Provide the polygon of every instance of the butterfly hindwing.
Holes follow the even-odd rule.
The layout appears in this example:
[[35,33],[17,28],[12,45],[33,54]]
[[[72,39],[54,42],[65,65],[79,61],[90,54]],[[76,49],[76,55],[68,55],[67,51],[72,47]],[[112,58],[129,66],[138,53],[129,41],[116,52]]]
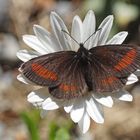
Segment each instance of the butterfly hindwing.
[[63,63],[60,64],[60,66],[59,70],[62,74],[60,81],[61,81],[60,85],[59,85],[55,87],[49,88],[51,94],[55,97],[63,99],[69,99],[83,96],[83,95],[87,94],[88,89],[87,85],[85,81],[85,78],[83,74],[83,68],[79,60],[75,57],[76,55],[70,60],[68,62],[67,60]]
[[90,75],[92,82],[91,81],[92,85],[92,89],[93,91],[98,93],[103,92],[110,92],[115,91],[123,87],[124,84],[123,84],[119,78],[114,75],[113,71],[109,67],[105,66],[102,64],[101,64],[99,60],[94,58],[93,61],[90,62],[88,66],[90,67],[87,69],[91,69]]

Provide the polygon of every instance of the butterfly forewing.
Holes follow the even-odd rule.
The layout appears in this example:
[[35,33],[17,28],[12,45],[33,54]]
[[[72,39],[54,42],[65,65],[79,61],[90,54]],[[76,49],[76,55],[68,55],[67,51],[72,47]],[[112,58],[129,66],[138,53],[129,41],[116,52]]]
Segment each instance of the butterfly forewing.
[[73,52],[56,52],[58,53],[54,53],[41,56],[34,58],[30,60],[29,61],[22,64],[21,69],[23,72],[24,76],[30,80],[31,81],[38,85],[45,86],[55,86],[59,84],[60,82],[60,72],[58,68],[61,63],[63,63],[63,61],[71,59],[72,55],[73,57]]

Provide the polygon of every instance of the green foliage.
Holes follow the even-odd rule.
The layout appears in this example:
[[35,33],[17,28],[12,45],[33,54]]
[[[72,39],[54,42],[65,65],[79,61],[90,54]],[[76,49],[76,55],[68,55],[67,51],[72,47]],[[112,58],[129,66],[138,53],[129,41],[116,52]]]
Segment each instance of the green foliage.
[[31,140],[40,140],[39,133],[38,124],[39,126],[39,117],[40,119],[39,115],[39,111],[34,111],[34,110],[30,112],[23,112],[22,111],[21,116],[24,122],[28,128],[30,134]]
[[[70,130],[72,129],[73,125],[72,121],[68,120],[62,121],[62,122],[55,120],[57,121],[50,122],[48,125],[50,126],[46,126],[46,128],[49,127],[49,133],[47,134],[48,136],[48,140],[70,140],[71,136],[70,135]],[[30,140],[40,140],[39,131],[39,127],[37,127],[41,124],[40,113],[38,110],[34,109],[35,110],[30,110],[30,112],[23,112],[21,113],[21,117],[23,120],[28,129],[30,136]],[[47,138],[45,139],[47,140]]]
[[57,130],[59,131],[56,132],[56,136],[54,140],[70,140],[70,136],[69,131],[65,128],[63,127]]
[[54,122],[51,122],[49,127],[50,129],[49,136],[49,140],[70,140],[71,136],[70,138],[70,130],[72,127],[72,123],[69,121],[61,123],[61,126],[58,126],[60,125]]
[[49,134],[49,140],[54,140],[56,135],[56,133],[59,128],[57,124],[53,122],[51,123],[50,123],[49,127],[50,131]]

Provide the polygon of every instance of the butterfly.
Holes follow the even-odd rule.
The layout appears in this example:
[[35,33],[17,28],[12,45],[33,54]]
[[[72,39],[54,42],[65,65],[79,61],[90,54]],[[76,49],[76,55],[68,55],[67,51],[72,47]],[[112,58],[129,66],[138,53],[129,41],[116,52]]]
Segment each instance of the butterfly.
[[21,69],[22,73],[27,79],[36,84],[42,86],[47,86],[51,95],[56,98],[61,99],[71,99],[80,97],[85,96],[88,92],[92,91],[97,93],[110,92],[114,92],[122,89],[125,85],[129,76],[138,69],[140,69],[140,47],[133,45],[105,45],[94,47],[88,50],[84,47],[84,43],[81,43],[79,48],[77,52],[71,51],[64,51],[56,52],[36,57],[22,64]]

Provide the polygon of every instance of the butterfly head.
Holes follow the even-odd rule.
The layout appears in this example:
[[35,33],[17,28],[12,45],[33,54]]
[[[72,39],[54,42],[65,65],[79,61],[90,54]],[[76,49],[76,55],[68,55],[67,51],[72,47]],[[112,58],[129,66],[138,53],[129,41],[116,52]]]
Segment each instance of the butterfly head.
[[79,46],[80,46],[78,50],[79,53],[84,53],[84,54],[88,53],[88,50],[85,48],[83,43],[80,43]]
[[76,53],[77,59],[81,60],[80,61],[80,62],[85,63],[87,63],[89,59],[89,53],[88,49],[85,48],[83,43],[80,43],[79,46],[79,48],[77,52]]

